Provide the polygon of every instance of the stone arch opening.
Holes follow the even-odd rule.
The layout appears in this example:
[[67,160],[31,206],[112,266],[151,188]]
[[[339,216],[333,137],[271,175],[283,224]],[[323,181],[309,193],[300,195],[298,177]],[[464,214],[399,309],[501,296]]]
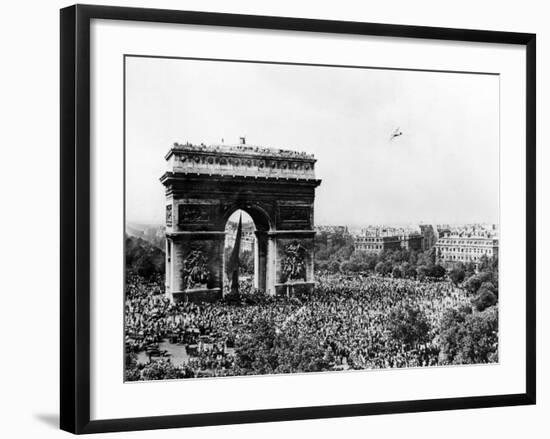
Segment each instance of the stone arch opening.
[[274,221],[269,216],[268,212],[264,210],[259,206],[249,203],[243,203],[237,202],[233,205],[228,207],[221,219],[224,225],[227,224],[228,221],[236,212],[241,211],[247,214],[252,220],[255,226],[258,231],[266,232],[275,228],[273,227]]
[[227,270],[227,265],[231,254],[235,248],[238,223],[242,217],[242,233],[240,245],[239,259],[241,264],[240,269],[240,279],[244,280],[244,288],[250,281],[250,285],[254,288],[265,292],[266,286],[267,250],[267,241],[265,238],[266,226],[265,217],[260,219],[256,216],[256,221],[245,209],[235,209],[228,218],[225,225],[225,239],[223,265],[224,285],[224,291],[228,291],[230,287],[230,274]]

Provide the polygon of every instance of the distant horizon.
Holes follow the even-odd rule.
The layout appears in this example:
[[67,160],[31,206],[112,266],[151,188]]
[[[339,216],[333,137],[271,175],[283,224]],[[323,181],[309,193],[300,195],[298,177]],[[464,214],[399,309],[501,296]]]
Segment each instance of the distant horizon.
[[[420,225],[451,225],[457,226],[480,225],[493,225],[498,226],[498,223],[483,221],[455,222],[447,221],[430,222],[424,221],[419,222],[399,223],[392,222],[388,223],[367,223],[357,224],[335,223],[314,223],[314,227],[351,227],[355,228],[373,226],[381,227],[388,226],[392,227]],[[161,227],[165,227],[164,222],[145,222],[126,220],[126,226],[140,226]],[[243,215],[243,223],[255,222],[250,217],[246,219]],[[231,222],[235,224],[239,221],[229,218],[226,224]]]

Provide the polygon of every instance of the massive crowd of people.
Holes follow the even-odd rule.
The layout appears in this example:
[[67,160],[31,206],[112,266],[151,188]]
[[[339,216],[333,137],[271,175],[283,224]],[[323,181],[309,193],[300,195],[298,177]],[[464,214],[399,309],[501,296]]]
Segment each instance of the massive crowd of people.
[[[317,277],[317,285],[310,294],[299,297],[280,297],[261,300],[245,300],[255,295],[248,282],[241,286],[241,300],[223,300],[216,303],[171,303],[156,280],[147,281],[136,275],[128,274],[125,309],[125,333],[126,351],[129,356],[146,351],[150,362],[158,361],[155,356],[170,358],[169,353],[159,349],[158,344],[165,340],[184,345],[188,356],[179,364],[171,364],[176,368],[180,368],[182,377],[220,376],[241,374],[244,370],[235,367],[236,352],[240,342],[253,323],[262,320],[270,322],[277,331],[290,339],[304,337],[313,341],[330,361],[330,370],[433,366],[439,363],[438,333],[440,320],[445,311],[469,305],[471,298],[466,291],[448,281],[423,281],[374,276],[336,274],[324,274]],[[390,310],[417,309],[428,323],[429,331],[425,339],[409,345],[395,337],[391,330]],[[143,375],[138,372],[148,365],[138,364],[135,379],[143,379]]]
[[[440,318],[446,309],[460,307],[468,304],[470,300],[464,292],[447,282],[422,282],[406,279],[396,279],[373,276],[367,277],[355,275],[333,275],[320,278],[314,296],[304,307],[299,319],[294,319],[291,329],[296,335],[308,333],[312,336],[316,334],[323,344],[330,346],[338,361],[346,363],[352,367],[358,369],[425,366],[436,365],[438,361],[437,332]],[[401,340],[395,339],[391,333],[391,310],[417,308],[425,315],[430,325],[429,341],[405,347]]]

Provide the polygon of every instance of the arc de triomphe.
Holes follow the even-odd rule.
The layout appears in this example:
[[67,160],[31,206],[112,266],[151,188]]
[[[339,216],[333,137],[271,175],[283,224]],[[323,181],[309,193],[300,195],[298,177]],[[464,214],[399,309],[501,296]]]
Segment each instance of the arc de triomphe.
[[160,180],[165,187],[166,199],[166,293],[173,300],[214,300],[222,297],[223,277],[223,256],[226,221],[238,208],[248,213],[256,226],[255,260],[255,287],[273,295],[287,290],[290,284],[294,288],[310,288],[314,283],[313,258],[315,232],[313,223],[315,188],[322,182],[315,178],[315,157],[306,153],[245,145],[207,145],[174,144],[165,157],[168,169]]

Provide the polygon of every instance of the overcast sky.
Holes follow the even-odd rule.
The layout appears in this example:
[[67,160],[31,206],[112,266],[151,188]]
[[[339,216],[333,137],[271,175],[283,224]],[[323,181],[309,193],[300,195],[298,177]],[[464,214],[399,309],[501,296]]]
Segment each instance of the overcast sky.
[[[237,143],[240,136],[246,136],[248,144],[297,150],[315,154],[317,161],[316,176],[323,181],[316,191],[315,224],[345,224],[355,226],[374,224],[498,222],[499,104],[499,77],[489,75],[264,64],[145,58],[126,58],[126,214],[129,222],[162,223],[164,216],[164,190],[159,180],[165,169],[164,156],[174,142],[210,143]],[[390,141],[391,134],[398,127],[403,135]]]

